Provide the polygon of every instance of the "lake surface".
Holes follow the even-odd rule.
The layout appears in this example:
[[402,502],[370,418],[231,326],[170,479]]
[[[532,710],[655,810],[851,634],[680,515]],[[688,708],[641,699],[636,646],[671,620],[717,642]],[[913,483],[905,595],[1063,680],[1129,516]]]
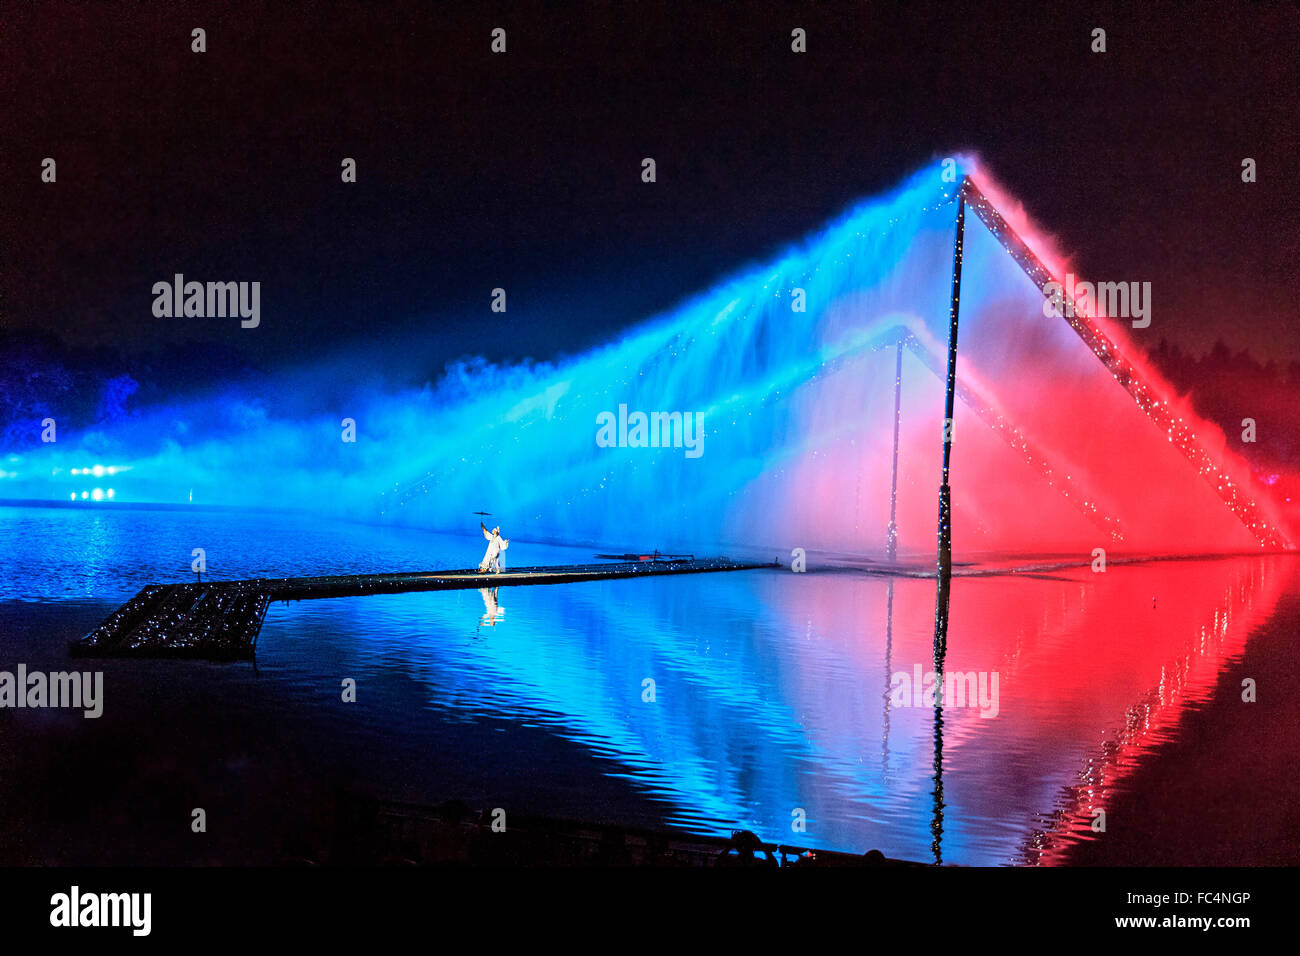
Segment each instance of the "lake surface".
[[[1117,804],[1193,713],[1260,672],[1237,674],[1247,646],[1279,627],[1279,602],[1295,597],[1299,562],[1290,555],[1069,568],[954,578],[945,670],[985,680],[985,706],[955,701],[938,709],[900,689],[896,675],[933,671],[935,582],[841,570],[764,570],[548,586],[402,594],[272,605],[254,663],[95,661],[105,675],[105,711],[98,721],[61,711],[0,710],[0,862],[256,863],[274,859],[284,833],[309,825],[311,802],[336,787],[419,804],[459,798],[472,806],[722,834],[745,827],[774,842],[971,865],[1064,862],[1076,846],[1106,838],[1093,830],[1097,812]],[[93,508],[0,508],[0,670],[88,668],[67,657],[66,646],[147,583],[188,579],[192,548],[203,547],[210,578],[455,568],[477,564],[483,539],[287,516]],[[592,550],[537,545],[515,538],[506,566],[590,562]],[[207,811],[210,833],[196,839],[188,830],[191,807]],[[1269,813],[1242,790],[1243,814]],[[357,702],[341,701],[344,679],[356,680]]]

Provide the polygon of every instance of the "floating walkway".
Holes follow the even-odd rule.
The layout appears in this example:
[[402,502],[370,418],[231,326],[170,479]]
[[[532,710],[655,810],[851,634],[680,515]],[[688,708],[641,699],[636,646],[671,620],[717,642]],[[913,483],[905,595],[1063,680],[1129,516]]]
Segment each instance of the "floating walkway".
[[147,586],[70,648],[74,656],[121,657],[166,657],[235,660],[252,658],[266,611],[272,601],[306,600],[407,592],[556,584],[662,575],[747,570],[774,565],[694,558],[525,568],[482,574],[476,569],[284,578],[268,578]]

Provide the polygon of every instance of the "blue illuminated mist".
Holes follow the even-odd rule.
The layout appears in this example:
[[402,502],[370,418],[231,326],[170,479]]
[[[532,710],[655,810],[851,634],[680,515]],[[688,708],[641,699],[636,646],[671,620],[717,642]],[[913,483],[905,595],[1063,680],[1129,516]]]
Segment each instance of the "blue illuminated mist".
[[[957,184],[939,163],[919,171],[887,194],[864,202],[771,262],[746,268],[610,343],[553,364],[494,365],[474,359],[457,362],[437,381],[415,390],[358,382],[347,358],[282,376],[269,386],[234,386],[172,405],[143,408],[110,426],[37,447],[9,466],[8,494],[67,500],[88,489],[113,487],[115,500],[310,509],[330,515],[455,531],[476,530],[476,511],[489,511],[508,537],[588,543],[616,549],[813,548],[871,554],[883,551],[889,522],[897,344],[904,335],[896,512],[901,554],[933,555]],[[999,550],[1111,545],[1100,524],[1027,464],[1024,449],[989,427],[989,414],[1013,416],[1038,455],[1071,474],[1075,496],[1101,503],[1131,547],[1164,545],[1187,528],[1162,502],[1187,472],[1063,321],[1045,325],[1039,292],[976,220],[968,217],[961,380],[986,405],[984,420],[963,406],[956,419],[954,502],[958,549]],[[627,413],[689,413],[700,428],[696,447],[603,447],[598,422]],[[1133,475],[1111,475],[1113,449],[1156,443],[1158,496]],[[1241,530],[1195,480],[1180,491],[1215,513],[1198,548]],[[1081,396],[1094,405],[1106,443],[1083,448],[1069,436],[1091,428]],[[68,470],[96,465],[130,468],[112,476],[71,476]],[[356,421],[356,443],[342,441],[344,418]],[[1069,397],[1054,407],[1049,392],[1060,384]]]

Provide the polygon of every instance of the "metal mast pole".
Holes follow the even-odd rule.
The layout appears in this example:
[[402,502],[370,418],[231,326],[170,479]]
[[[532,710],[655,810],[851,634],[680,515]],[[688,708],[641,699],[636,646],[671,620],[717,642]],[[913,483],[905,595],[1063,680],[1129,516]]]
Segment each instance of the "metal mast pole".
[[959,192],[951,292],[945,415],[942,460],[942,478],[939,497],[938,562],[939,574],[946,575],[951,573],[951,498],[949,480],[953,425],[958,333],[958,320],[963,251],[965,208],[965,179]]
[[901,415],[901,380],[904,337],[900,336],[897,346],[895,380],[895,397],[890,504],[890,512],[887,541],[887,559],[891,564],[896,560],[897,546],[896,506],[897,502],[899,442]]

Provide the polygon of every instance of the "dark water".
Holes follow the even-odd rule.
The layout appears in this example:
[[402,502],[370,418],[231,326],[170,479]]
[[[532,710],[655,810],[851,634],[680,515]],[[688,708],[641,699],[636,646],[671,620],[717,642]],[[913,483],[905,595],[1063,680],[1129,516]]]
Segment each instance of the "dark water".
[[[1146,768],[1178,741],[1186,722],[1246,676],[1265,686],[1279,655],[1252,661],[1250,674],[1238,674],[1245,651],[1280,627],[1278,604],[1297,591],[1297,562],[1289,556],[1113,565],[1102,575],[1083,567],[955,579],[946,670],[997,678],[997,695],[983,706],[932,706],[888,693],[893,674],[933,670],[934,581],[838,572],[757,571],[499,590],[495,624],[479,590],[393,595],[272,606],[259,641],[256,664],[105,661],[105,714],[93,722],[66,712],[0,709],[0,857],[35,862],[258,862],[274,858],[282,835],[305,823],[313,801],[334,786],[425,804],[456,797],[476,806],[722,833],[743,826],[772,841],[961,864],[1055,863],[1107,837],[1092,830],[1097,811],[1132,803]],[[212,578],[465,567],[479,561],[483,540],[287,517],[173,512],[0,508],[0,669],[68,669],[67,645],[146,583],[187,578],[192,548],[203,546]],[[589,561],[592,552],[517,541],[505,555],[512,566]],[[189,833],[191,807],[208,811],[209,834]],[[1268,813],[1242,788],[1240,815]],[[357,681],[357,703],[340,700],[345,678]],[[1173,805],[1164,812],[1192,820],[1198,807]],[[1200,773],[1190,752],[1182,775]]]

